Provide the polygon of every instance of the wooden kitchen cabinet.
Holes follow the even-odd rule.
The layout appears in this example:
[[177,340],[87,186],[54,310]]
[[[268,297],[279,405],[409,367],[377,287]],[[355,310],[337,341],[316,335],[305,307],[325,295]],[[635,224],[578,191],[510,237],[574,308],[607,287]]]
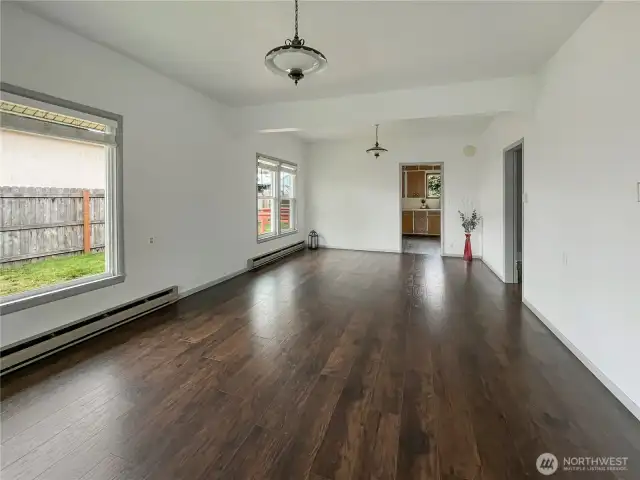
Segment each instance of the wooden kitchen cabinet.
[[427,234],[427,211],[414,211],[414,222],[413,233],[418,234]]
[[410,211],[402,211],[402,234],[431,235],[439,236],[441,233],[440,221],[441,217],[440,211],[437,210],[434,212],[426,210],[414,210]]
[[409,234],[413,233],[413,212],[411,211],[403,211],[402,214],[402,233],[405,234]]
[[430,235],[441,235],[441,218],[440,213],[436,214],[429,214],[428,220],[427,233]]
[[405,193],[407,198],[424,198],[426,195],[426,176],[424,171],[406,171],[407,181],[406,189]]

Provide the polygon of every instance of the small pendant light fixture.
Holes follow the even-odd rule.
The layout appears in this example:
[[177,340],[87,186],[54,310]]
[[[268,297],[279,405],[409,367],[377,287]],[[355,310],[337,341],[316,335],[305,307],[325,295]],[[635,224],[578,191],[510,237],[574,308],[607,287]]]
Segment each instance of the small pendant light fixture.
[[372,156],[376,158],[376,159],[380,157],[381,154],[388,152],[388,150],[384,148],[379,146],[378,137],[378,132],[379,124],[375,124],[376,130],[376,139],[375,146],[370,148],[366,150],[367,153],[372,154]]
[[265,57],[265,64],[267,68],[277,75],[287,76],[293,80],[296,84],[306,76],[323,70],[327,64],[327,59],[321,52],[311,47],[305,45],[305,40],[298,35],[298,0],[295,0],[295,22],[294,35],[293,39],[287,39],[283,45],[274,48],[267,53]]

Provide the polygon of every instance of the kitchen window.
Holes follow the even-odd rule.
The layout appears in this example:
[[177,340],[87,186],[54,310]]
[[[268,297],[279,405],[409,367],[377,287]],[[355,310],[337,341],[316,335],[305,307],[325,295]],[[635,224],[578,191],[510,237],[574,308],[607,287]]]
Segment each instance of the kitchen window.
[[257,159],[257,241],[261,242],[297,232],[297,182],[297,165],[270,157],[258,154]]
[[114,114],[18,87],[2,83],[0,109],[0,137],[2,148],[0,163],[0,313],[6,314],[115,284],[124,281],[122,181],[122,116]]
[[427,174],[427,198],[434,199],[439,199],[441,196],[441,174],[439,173],[437,174]]

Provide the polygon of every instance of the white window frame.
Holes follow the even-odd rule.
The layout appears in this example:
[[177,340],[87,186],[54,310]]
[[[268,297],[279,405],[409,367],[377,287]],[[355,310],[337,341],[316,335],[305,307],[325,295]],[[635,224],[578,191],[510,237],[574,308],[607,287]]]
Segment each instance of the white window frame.
[[[299,172],[297,164],[258,153],[256,155],[256,179],[260,168],[260,158],[275,165],[273,169],[275,173],[275,182],[272,187],[273,191],[273,196],[260,196],[256,184],[256,198],[255,202],[256,208],[256,234],[257,242],[260,243],[298,233],[298,209],[297,200],[298,178]],[[259,231],[259,214],[258,201],[262,199],[264,200],[273,199],[273,206],[272,232],[261,235]],[[293,171],[295,178],[292,187],[293,191],[291,195],[285,197],[281,196],[280,182],[282,171]],[[291,228],[283,231],[281,230],[280,215],[281,201],[284,199],[290,201],[290,218]]]
[[125,280],[123,203],[123,120],[122,116],[2,82],[0,86],[1,99],[24,105],[51,111],[105,124],[108,128],[106,133],[82,130],[71,126],[53,124],[34,119],[2,113],[2,128],[50,136],[93,142],[107,146],[105,198],[105,246],[106,258],[105,273],[80,278],[0,298],[0,315],[4,315],[120,283]]

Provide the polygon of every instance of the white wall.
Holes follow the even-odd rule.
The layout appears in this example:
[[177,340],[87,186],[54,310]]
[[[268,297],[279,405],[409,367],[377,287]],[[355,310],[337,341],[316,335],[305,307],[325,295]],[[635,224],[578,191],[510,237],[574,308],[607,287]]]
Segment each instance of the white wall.
[[[466,144],[477,144],[478,139],[473,137],[433,138],[417,135],[406,137],[381,138],[381,143],[390,152],[376,161],[365,153],[371,139],[357,139],[317,142],[310,147],[308,165],[307,222],[308,228],[317,230],[324,245],[336,248],[397,252],[401,251],[400,227],[400,163],[425,163],[444,162],[443,206],[445,243],[444,254],[462,255],[464,246],[464,231],[460,225],[458,210],[472,204],[478,207],[478,194],[477,185],[479,161],[478,157],[466,158],[461,151]],[[479,230],[472,236],[475,255],[482,255],[482,234]]]
[[480,155],[483,161],[481,174],[480,191],[480,200],[483,218],[483,261],[490,266],[499,277],[504,281],[505,275],[504,208],[504,168],[503,149],[524,138],[526,142],[524,148],[528,160],[528,148],[530,115],[511,113],[500,115],[494,119],[482,136]]
[[93,144],[5,130],[0,130],[0,185],[9,186],[104,189],[106,184],[106,156],[104,147]]
[[[302,212],[300,220],[301,234],[258,245],[256,241],[255,158],[256,151],[299,163],[302,178],[305,172],[302,143],[289,137],[237,136],[226,128],[230,113],[219,104],[122,56],[4,2],[1,6],[1,64],[3,81],[123,115],[124,119],[124,176],[126,281],[122,284],[1,317],[2,345],[6,345],[168,286],[178,285],[183,292],[245,268],[248,257],[306,238]],[[156,237],[153,246],[147,242],[150,236]]]
[[[531,121],[510,117],[498,118],[484,136],[489,153],[485,163],[490,174],[484,176],[482,200],[484,216],[485,254],[494,267],[503,269],[501,207],[503,190],[499,168],[501,149],[524,135],[524,191],[530,198],[524,209],[524,297],[560,335],[568,339],[586,362],[593,365],[606,377],[605,382],[640,418],[640,378],[637,367],[640,363],[640,257],[638,250],[640,235],[640,207],[637,183],[640,179],[640,162],[638,144],[640,128],[640,2],[605,3],[596,10],[558,52],[541,73],[539,95]],[[596,191],[606,202],[594,201]]]

